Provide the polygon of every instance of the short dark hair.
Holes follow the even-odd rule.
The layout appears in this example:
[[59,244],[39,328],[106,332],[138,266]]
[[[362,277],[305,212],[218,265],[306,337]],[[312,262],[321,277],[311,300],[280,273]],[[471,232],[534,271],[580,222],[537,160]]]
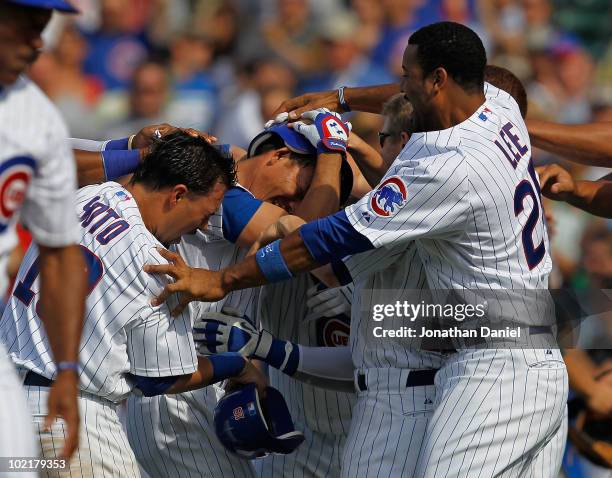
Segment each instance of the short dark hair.
[[439,22],[422,27],[410,36],[408,44],[417,46],[417,55],[418,63],[426,76],[439,67],[444,68],[452,79],[465,90],[471,93],[482,90],[484,83],[484,70],[487,62],[485,49],[481,40],[475,32],[466,26],[455,22]]
[[402,131],[410,134],[413,130],[413,119],[412,115],[413,109],[411,104],[403,93],[398,93],[390,98],[383,106],[381,114],[389,119],[390,131],[389,129],[388,133],[398,137]]
[[218,181],[228,187],[235,185],[236,177],[234,162],[224,156],[214,147],[202,138],[193,136],[181,131],[162,137],[153,144],[150,151],[133,174],[131,183],[140,183],[153,190],[159,190],[179,184],[183,184],[192,192],[199,194],[208,194]]
[[493,65],[487,65],[485,69],[485,81],[500,89],[505,91],[511,95],[518,104],[522,116],[524,119],[527,113],[528,105],[527,94],[523,84],[512,72],[505,68]]

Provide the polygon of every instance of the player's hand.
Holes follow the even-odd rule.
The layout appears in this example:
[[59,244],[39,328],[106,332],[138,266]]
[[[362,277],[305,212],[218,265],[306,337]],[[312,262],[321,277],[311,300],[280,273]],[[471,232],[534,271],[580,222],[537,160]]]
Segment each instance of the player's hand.
[[247,358],[264,358],[268,355],[272,341],[272,336],[266,331],[260,331],[245,317],[231,307],[224,307],[221,312],[205,312],[195,321],[193,331],[194,342],[199,353],[203,355],[208,354],[230,352],[236,352]]
[[344,286],[331,288],[323,288],[319,285],[314,285],[307,290],[307,313],[303,320],[313,320],[322,317],[333,317],[339,315],[346,315],[350,316],[353,290],[353,283]]
[[311,144],[316,148],[318,154],[333,152],[346,152],[349,137],[352,126],[349,122],[344,122],[339,114],[331,111],[325,108],[320,108],[315,110],[307,111],[301,114],[301,118],[309,120],[309,124],[303,121],[299,121],[289,124],[293,129],[308,139]]
[[286,215],[281,217],[274,223],[269,226],[260,234],[258,238],[251,246],[247,255],[247,257],[253,255],[262,247],[278,239],[282,239],[306,223],[303,219],[297,216],[290,215]]
[[246,364],[241,373],[237,376],[230,379],[226,388],[226,393],[229,393],[239,386],[255,383],[259,392],[263,396],[265,396],[265,391],[268,385],[268,381],[265,375],[254,365],[249,361],[245,359]]
[[598,415],[607,416],[612,415],[612,387],[609,383],[603,382],[597,382],[589,391],[587,401],[587,405],[590,410]]
[[154,306],[158,306],[167,300],[170,295],[178,293],[178,304],[171,312],[172,316],[177,316],[193,301],[218,301],[226,295],[221,286],[221,276],[219,272],[189,267],[184,261],[180,255],[161,248],[157,250],[163,258],[169,261],[169,264],[145,265],[143,269],[146,273],[159,275],[163,274],[171,276],[175,281],[166,285],[161,293],[150,302]]
[[76,372],[72,370],[63,370],[58,373],[57,376],[49,390],[48,401],[48,412],[44,424],[45,430],[50,430],[53,423],[59,417],[63,418],[66,432],[66,437],[64,442],[64,446],[59,457],[63,459],[69,459],[78,447],[79,437],[79,429],[80,421],[77,396],[78,396],[78,376]]
[[540,179],[541,189],[544,196],[557,201],[566,201],[574,195],[576,191],[576,185],[574,180],[569,172],[557,164],[552,164],[536,168],[538,174]]
[[147,148],[153,144],[155,140],[172,133],[179,131],[179,128],[166,123],[149,125],[141,129],[134,137],[132,141],[132,148],[139,149]]
[[279,107],[273,113],[274,118],[265,124],[265,128],[288,121],[294,121],[301,117],[302,113],[319,108],[326,108],[333,111],[340,111],[341,108],[339,103],[338,92],[335,90],[323,92],[309,93],[290,99],[283,101]]

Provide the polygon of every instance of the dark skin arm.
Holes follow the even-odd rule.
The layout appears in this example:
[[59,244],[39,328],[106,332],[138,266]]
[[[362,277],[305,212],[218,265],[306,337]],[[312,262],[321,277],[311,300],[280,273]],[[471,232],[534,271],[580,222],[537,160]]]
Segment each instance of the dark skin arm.
[[[158,252],[171,263],[168,264],[147,265],[143,268],[146,272],[154,274],[166,274],[172,276],[176,281],[167,285],[159,296],[152,300],[152,305],[158,305],[165,301],[171,294],[180,292],[179,304],[172,312],[173,317],[180,314],[191,301],[217,301],[226,296],[230,291],[260,286],[267,283],[257,264],[254,256],[247,257],[243,261],[228,268],[216,271],[188,267],[180,255],[162,249]],[[288,267],[293,274],[312,270],[320,266],[311,256],[302,239],[298,230],[290,234],[281,241],[281,252]]]
[[544,196],[554,200],[566,202],[580,209],[600,217],[612,218],[612,182],[609,175],[597,181],[577,181],[573,179],[570,173],[558,165],[554,164],[536,168],[540,178],[542,193]]
[[[373,113],[377,114],[381,112],[383,104],[392,96],[400,92],[400,87],[398,83],[393,84],[379,85],[366,87],[350,88],[345,88],[345,100],[353,111],[360,111]],[[323,92],[309,93],[285,101],[273,112],[272,117],[284,112],[289,113],[289,120],[297,120],[304,112],[318,108],[323,107],[327,108],[333,111],[342,111],[338,99],[338,95],[336,90]]]
[[[212,384],[213,374],[213,368],[209,359],[205,357],[198,357],[198,368],[194,373],[178,377],[177,381],[164,393],[169,394],[176,394],[198,389]],[[245,358],[245,366],[241,373],[237,376],[232,378],[233,382],[246,385],[255,382],[260,392],[263,392],[267,385],[267,380],[263,373]]]
[[[40,253],[38,258],[41,291],[40,306],[41,316],[52,351],[55,362],[78,362],[78,353],[83,325],[85,289],[87,282],[85,263],[79,246],[73,245],[65,247],[53,248],[39,246]],[[64,419],[67,432],[61,457],[69,458],[78,446],[79,418],[77,400],[78,376],[75,370],[64,370],[59,372],[50,390],[48,402],[48,413],[44,425],[48,429],[56,418],[60,417]]]
[[606,167],[612,167],[612,122],[595,123],[580,125],[566,125],[537,120],[527,120],[527,126],[532,145],[558,155],[567,157],[574,161],[582,164]]

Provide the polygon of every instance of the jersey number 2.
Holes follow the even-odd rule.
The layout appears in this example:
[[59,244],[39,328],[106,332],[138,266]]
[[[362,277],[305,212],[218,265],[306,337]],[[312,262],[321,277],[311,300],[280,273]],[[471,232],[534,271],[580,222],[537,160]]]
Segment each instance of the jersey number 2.
[[[23,280],[18,282],[13,293],[15,297],[28,307],[31,303],[36,294],[31,288],[39,273],[38,259],[36,259],[27,272]],[[87,295],[89,295],[102,277],[104,270],[103,264],[97,255],[82,245],[80,247],[84,257],[86,265],[88,277],[88,288]]]
[[[522,230],[522,240],[525,256],[530,270],[534,269],[544,258],[546,250],[544,240],[536,247],[533,240],[533,233],[538,221],[540,217],[541,201],[540,188],[532,162],[530,160],[528,170],[533,184],[529,181],[525,179],[519,183],[515,190],[514,201],[514,210],[516,218],[524,209],[524,201],[527,196],[531,197],[533,203],[533,207]],[[534,184],[536,189],[534,191]]]

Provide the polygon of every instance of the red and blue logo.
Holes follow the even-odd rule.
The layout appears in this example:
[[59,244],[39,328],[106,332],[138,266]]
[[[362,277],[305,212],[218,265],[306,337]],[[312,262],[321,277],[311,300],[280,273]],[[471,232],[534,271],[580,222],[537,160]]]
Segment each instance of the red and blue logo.
[[4,232],[10,223],[13,216],[18,211],[26,197],[28,187],[34,173],[36,166],[34,158],[26,156],[15,157],[3,162],[0,166],[0,232]]
[[370,203],[370,207],[375,214],[382,217],[389,217],[393,215],[404,205],[407,198],[407,189],[403,180],[398,176],[391,176],[381,183],[375,193],[371,196]]

